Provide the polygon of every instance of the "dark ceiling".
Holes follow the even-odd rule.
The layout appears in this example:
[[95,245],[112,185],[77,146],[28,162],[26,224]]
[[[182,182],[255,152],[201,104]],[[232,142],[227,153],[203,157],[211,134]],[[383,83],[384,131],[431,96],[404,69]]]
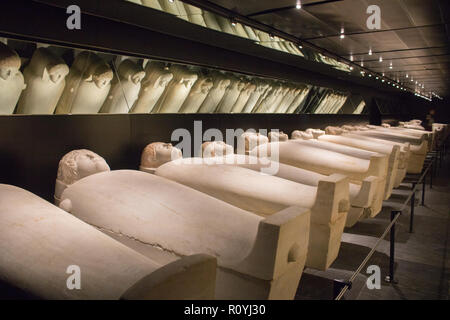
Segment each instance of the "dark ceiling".
[[[387,77],[400,81],[412,89],[416,89],[416,81],[425,87],[424,92],[434,92],[440,96],[448,96],[450,92],[449,68],[450,64],[450,0],[442,0],[301,0],[302,9],[295,9],[296,0],[209,0],[209,2],[261,23],[272,27],[329,51],[343,58],[349,59],[352,54],[355,63],[364,62],[364,67],[378,73],[384,73]],[[366,12],[369,5],[378,5],[381,10],[381,30],[369,30],[365,22],[369,16]],[[345,31],[345,39],[340,39],[340,31],[343,26]],[[207,3],[207,0],[201,0],[197,3]],[[370,48],[374,54],[368,55]],[[379,61],[381,55],[383,62]]]

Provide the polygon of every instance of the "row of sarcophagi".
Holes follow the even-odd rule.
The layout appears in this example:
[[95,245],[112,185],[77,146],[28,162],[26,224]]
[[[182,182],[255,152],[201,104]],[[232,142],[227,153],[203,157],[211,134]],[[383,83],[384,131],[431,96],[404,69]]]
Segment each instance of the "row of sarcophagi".
[[[166,64],[162,62],[152,61],[145,64],[128,59],[121,61],[117,68],[113,68],[97,54],[85,50],[77,55],[70,69],[63,59],[56,55],[50,48],[40,47],[36,49],[30,61],[26,66],[23,73],[20,71],[21,59],[16,52],[0,42],[0,94],[3,98],[0,102],[0,114],[81,114],[104,113],[208,113],[216,112],[223,113],[253,113],[294,113],[308,94],[310,88],[306,85],[294,84],[262,79],[253,79],[228,73],[195,69],[186,66]],[[344,94],[332,93],[322,103],[321,108],[328,112],[341,107],[347,98]]]
[[[416,129],[363,126],[328,127],[324,130],[293,131],[290,140],[284,133],[273,131],[266,136],[248,131],[239,138],[246,151],[236,155],[232,147],[219,140],[202,144],[202,157],[183,158],[181,151],[167,143],[151,143],[143,151],[139,170],[111,170],[103,158],[89,150],[74,150],[60,159],[55,190],[55,206],[24,190],[10,185],[0,185],[0,279],[41,298],[58,299],[293,299],[304,267],[326,270],[338,256],[344,226],[351,227],[360,220],[374,217],[381,211],[382,203],[408,172],[416,172],[426,155],[429,141],[434,141],[438,133],[444,137],[449,133],[446,125],[436,125],[435,133]],[[81,289],[72,289],[67,284],[67,268],[72,265],[80,266],[81,274]]]

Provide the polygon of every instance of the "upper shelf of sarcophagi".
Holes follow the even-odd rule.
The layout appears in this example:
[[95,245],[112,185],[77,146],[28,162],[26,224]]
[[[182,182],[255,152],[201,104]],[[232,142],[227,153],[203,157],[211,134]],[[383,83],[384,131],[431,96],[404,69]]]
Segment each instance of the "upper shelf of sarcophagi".
[[290,299],[294,297],[306,258],[309,234],[310,211],[304,208],[290,207],[265,218],[243,210],[195,190],[164,178],[139,171],[127,170],[96,173],[81,179],[66,188],[61,197],[61,206],[66,208],[75,216],[92,225],[107,231],[120,241],[145,255],[157,250],[162,255],[178,257],[199,253],[209,254],[217,258],[218,266],[216,288],[216,299]]
[[224,158],[185,158],[166,163],[158,168],[155,174],[190,187],[236,206],[264,217],[270,216],[279,211],[292,206],[311,208],[311,224],[308,254],[306,265],[310,267],[322,270],[328,268],[337,256],[348,209],[349,209],[348,182],[347,178],[341,175],[333,175],[319,182],[319,187],[310,186],[240,167],[220,164]]
[[369,151],[387,155],[388,157],[388,166],[386,179],[384,199],[387,200],[390,196],[392,192],[394,185],[395,179],[398,173],[400,156],[400,146],[382,144],[371,141],[365,141],[347,137],[343,136],[328,135],[324,135],[317,138],[321,142],[326,142],[340,145]]
[[[216,271],[216,259],[211,256],[203,255],[187,256],[173,263],[162,263],[150,257],[146,257],[116,241],[95,228],[31,193],[27,191],[13,186],[0,184],[0,251],[2,255],[0,266],[2,281],[42,299],[210,299],[214,298],[214,291]],[[79,290],[75,277],[79,271]]]

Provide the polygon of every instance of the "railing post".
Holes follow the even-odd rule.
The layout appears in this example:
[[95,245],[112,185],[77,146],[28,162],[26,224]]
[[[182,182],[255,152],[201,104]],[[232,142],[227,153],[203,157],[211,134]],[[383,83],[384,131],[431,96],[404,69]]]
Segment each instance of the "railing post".
[[430,189],[432,189],[432,185],[434,172],[432,171],[434,170],[433,157],[430,165],[429,173],[430,177]]
[[412,233],[413,231],[414,216],[415,200],[415,190],[414,188],[410,202],[410,224],[409,233]]
[[425,197],[426,181],[426,175],[423,176],[422,187],[422,206],[425,206]]
[[[389,283],[394,284],[399,283],[394,278],[395,255],[395,231],[396,223],[394,223],[390,231],[390,255],[389,260],[390,258],[389,265],[389,275],[385,277],[385,281]],[[402,213],[399,211],[391,211],[391,222],[395,219],[397,215]]]

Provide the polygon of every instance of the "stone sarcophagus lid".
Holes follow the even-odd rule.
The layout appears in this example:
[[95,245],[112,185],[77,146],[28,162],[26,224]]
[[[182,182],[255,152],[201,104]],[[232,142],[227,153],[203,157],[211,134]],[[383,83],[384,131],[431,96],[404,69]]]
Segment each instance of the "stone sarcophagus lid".
[[[382,203],[385,198],[390,196],[392,189],[390,187],[393,182],[393,178],[396,172],[389,172],[388,158],[387,156],[379,153],[371,152],[356,148],[340,145],[325,141],[311,140],[306,141],[298,140],[293,140],[291,141],[302,146],[311,147],[330,151],[360,159],[368,160],[373,170],[371,176],[375,176],[377,179],[377,186],[373,201],[371,208],[370,215],[363,217],[373,217],[381,211],[382,207]],[[396,169],[396,162],[395,164],[395,171]],[[369,175],[365,178],[371,177]]]
[[190,92],[198,77],[197,73],[193,71],[187,67],[175,65],[175,66],[170,67],[169,71],[174,75],[171,81],[170,81],[162,95],[153,109],[151,113],[176,113],[179,111]]
[[[366,178],[373,182],[376,178],[378,188],[383,188],[381,195],[375,195],[373,202],[370,209],[364,213],[365,217],[372,217],[378,214],[381,210],[381,206],[384,193],[384,186],[387,168],[387,156],[379,154],[372,155],[368,160],[367,155],[362,158],[315,147],[315,146],[305,144],[315,140],[309,140],[305,141],[299,140],[276,143],[271,143],[259,146],[253,149],[250,153],[251,156],[278,158],[279,162],[323,174],[328,175],[336,173],[342,174],[348,176],[353,183],[361,184]],[[363,154],[362,149],[358,153]],[[383,182],[379,183],[380,178]]]
[[407,169],[411,152],[410,151],[410,143],[400,143],[371,137],[367,136],[360,135],[356,133],[349,133],[341,136],[348,138],[360,140],[363,143],[368,146],[372,143],[374,143],[393,147],[398,146],[400,149],[397,172],[396,176],[394,180],[394,188],[397,188],[405,177],[407,172]]
[[22,92],[26,87],[23,74],[20,70],[21,64],[21,59],[17,53],[6,45],[0,42],[0,98],[1,96],[0,105],[0,115],[13,114],[20,96]]
[[119,65],[117,73],[114,78],[112,83],[112,87],[108,96],[99,113],[129,113],[138,98],[139,93],[141,90],[141,83],[146,74],[141,65],[129,59],[125,59]]
[[[269,143],[269,138],[266,136],[260,133],[250,131],[246,131],[240,136],[238,140],[238,144],[239,146],[243,146],[245,154],[247,154],[256,147],[260,145],[263,145]],[[240,150],[237,152],[241,154]]]
[[[225,156],[224,165],[233,165],[253,170],[296,182],[302,184],[318,187],[320,181],[326,181],[328,176],[311,171],[273,161],[267,158],[259,158],[252,156],[238,155],[237,154]],[[370,177],[363,180],[362,184],[353,183],[349,183],[349,192],[350,208],[347,215],[346,226],[351,227],[357,223],[364,212],[369,210],[372,205],[375,194],[377,190],[378,182],[377,177]]]
[[252,81],[250,81],[245,83],[245,87],[242,90],[240,94],[231,111],[233,113],[238,113],[242,112],[245,106],[255,91],[257,87]]
[[[400,174],[406,173],[404,160],[400,161],[401,155],[400,146],[396,145],[388,145],[371,141],[364,141],[348,137],[344,135],[340,136],[330,135],[322,135],[318,140],[360,149],[387,155],[388,157],[388,168],[385,187],[384,200],[387,200],[390,196],[394,187],[397,176]],[[402,172],[398,173],[400,169]]]
[[210,89],[208,94],[202,103],[199,109],[198,108],[198,113],[211,113],[215,111],[220,102],[224,96],[227,89],[230,86],[231,82],[227,75],[219,72],[212,72],[210,76],[211,76],[213,83],[213,87]]
[[160,261],[177,261],[183,257],[195,254],[207,254],[217,258],[217,271],[215,296],[219,299],[292,299],[296,291],[306,259],[309,236],[310,210],[304,208],[292,207],[281,210],[268,218],[264,218],[167,179],[140,171],[126,170],[105,171],[85,177],[67,186],[60,196],[60,207],[82,220],[98,228],[113,238],[147,257],[156,257]]
[[268,134],[269,143],[270,142],[285,141],[289,140],[289,138],[287,134],[286,134],[282,131],[270,131]]
[[[141,157],[141,161],[139,169],[142,171],[150,173],[154,173],[157,168],[161,165],[167,162],[178,159],[182,158],[182,151],[179,149],[174,147],[169,143],[156,142],[146,146],[143,152]],[[213,151],[217,151],[214,148]]]
[[296,139],[303,140],[309,140],[314,139],[313,135],[304,131],[298,130],[296,130],[291,133],[291,139],[296,140]]
[[211,77],[203,74],[200,74],[198,79],[195,83],[190,92],[179,111],[181,113],[196,113],[208,95],[214,84]]
[[356,131],[352,132],[352,133],[364,136],[405,144],[406,143],[410,143],[410,155],[408,163],[407,172],[408,173],[416,174],[422,171],[423,166],[428,149],[428,140],[425,136],[419,137],[413,136],[408,134],[388,132],[374,129],[364,131]]
[[390,132],[395,134],[397,133],[404,134],[427,140],[428,142],[428,151],[430,151],[433,149],[434,141],[434,135],[432,131],[428,131],[415,129],[410,129],[402,127],[394,127],[390,126],[392,127],[379,127],[375,128],[375,130],[379,130],[385,132]]
[[230,113],[234,105],[238,99],[242,90],[246,87],[246,82],[242,79],[234,77],[230,77],[231,84],[227,88],[224,94],[215,111],[217,113]]
[[21,114],[53,114],[57,104],[62,94],[66,84],[65,78],[69,72],[69,68],[61,58],[55,55],[48,48],[38,48],[35,51],[30,62],[24,71],[25,82],[27,86],[21,95],[16,113]]
[[96,113],[99,111],[106,99],[111,87],[111,81],[113,78],[113,73],[110,66],[102,59],[93,52],[84,51],[77,55],[69,73],[66,78],[66,85],[56,107],[55,114],[66,114],[70,113],[75,114],[87,114]]
[[[215,257],[204,255],[189,255],[172,262],[164,261],[154,258],[150,255],[144,256],[106,235],[102,232],[33,194],[25,190],[13,186],[0,184],[0,277],[2,281],[41,299],[109,299],[213,299],[217,264]],[[79,288],[75,277],[77,271],[79,276]]]
[[346,177],[338,175],[326,177],[315,186],[307,185],[233,165],[227,165],[226,159],[233,160],[233,154],[226,157],[200,158],[189,158],[172,161],[161,166],[155,171],[156,175],[172,180],[202,192],[240,208],[254,213],[263,217],[271,216],[279,211],[292,206],[305,207],[311,209],[311,224],[308,254],[306,266],[325,271],[339,254],[340,241],[349,207],[348,181]]
[[145,76],[141,82],[141,88],[139,92],[138,97],[132,108],[131,113],[151,113],[155,107],[158,101],[164,92],[167,86],[173,78],[173,74],[165,64],[161,62],[152,61],[145,64]]

